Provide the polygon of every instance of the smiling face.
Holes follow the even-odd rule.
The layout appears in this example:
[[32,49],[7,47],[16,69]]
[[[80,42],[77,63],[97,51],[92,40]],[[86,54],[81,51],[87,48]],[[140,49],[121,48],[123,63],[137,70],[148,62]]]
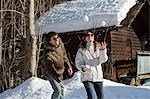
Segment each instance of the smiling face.
[[50,38],[50,43],[55,46],[58,46],[60,42],[60,39],[58,35],[55,35]]
[[90,32],[88,32],[85,36],[85,41],[87,41],[87,43],[93,43],[94,39],[94,34]]

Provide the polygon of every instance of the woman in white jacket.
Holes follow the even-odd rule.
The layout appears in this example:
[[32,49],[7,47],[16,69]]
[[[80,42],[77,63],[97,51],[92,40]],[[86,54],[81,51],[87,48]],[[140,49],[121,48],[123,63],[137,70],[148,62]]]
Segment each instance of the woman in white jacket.
[[85,87],[88,97],[88,99],[103,99],[103,94],[102,90],[103,86],[103,76],[101,64],[107,61],[108,57],[107,56],[107,51],[106,46],[107,46],[106,42],[103,42],[99,43],[95,41],[94,40],[94,34],[92,32],[88,31],[89,32],[85,33],[84,40],[80,45],[76,55],[75,61],[77,69],[81,71],[81,80],[83,83]]

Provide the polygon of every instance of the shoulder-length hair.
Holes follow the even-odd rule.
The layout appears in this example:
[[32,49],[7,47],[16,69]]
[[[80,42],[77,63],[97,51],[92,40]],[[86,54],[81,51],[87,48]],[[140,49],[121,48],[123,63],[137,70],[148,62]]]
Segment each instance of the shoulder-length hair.
[[[83,41],[79,44],[79,48],[82,48],[84,51],[86,48],[86,43],[88,42],[85,41]],[[92,42],[94,43],[94,53],[97,49],[98,42],[96,41]]]

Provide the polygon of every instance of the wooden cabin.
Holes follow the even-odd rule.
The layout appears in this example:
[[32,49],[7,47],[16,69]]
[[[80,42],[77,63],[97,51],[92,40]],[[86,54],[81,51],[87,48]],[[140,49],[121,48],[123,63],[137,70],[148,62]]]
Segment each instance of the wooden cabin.
[[[147,0],[136,4],[129,12],[127,16],[122,22],[123,27],[114,27],[116,26],[102,28],[90,29],[91,31],[92,29],[95,34],[95,38],[100,42],[103,41],[106,36],[106,41],[108,44],[108,52],[109,60],[103,66],[104,76],[105,78],[120,82],[127,83],[125,84],[130,84],[131,79],[136,76],[136,52],[139,50],[149,50],[149,48],[150,46],[142,43],[145,40],[149,40],[149,22],[146,20],[150,20],[149,19],[148,9],[149,1]],[[75,65],[75,57],[78,47],[79,44],[82,39],[82,34],[83,34],[85,30],[81,30],[83,31],[77,31],[65,33],[60,35],[62,39],[65,44],[66,49],[68,53],[69,58],[72,62],[72,65],[74,65],[74,69],[76,72]],[[147,37],[148,38],[143,38],[143,37]],[[149,45],[149,41],[147,41],[148,43]]]
[[[136,54],[137,50],[141,50],[141,45],[140,41],[137,36],[133,29],[123,28],[116,28],[112,27],[107,34],[106,42],[108,43],[108,54],[109,58],[108,62],[103,65],[105,65],[103,68],[105,72],[104,73],[105,78],[108,78],[115,81],[120,81],[120,77],[127,74],[130,69],[131,72],[134,68],[134,61],[136,57]],[[65,44],[66,49],[70,60],[72,61],[72,65],[76,66],[75,65],[75,57],[78,47],[79,44],[82,39],[82,35],[84,31],[78,31],[70,33],[70,32],[63,34],[60,35],[62,39]],[[103,41],[104,38],[106,34],[106,29],[98,28],[97,29],[93,29],[93,30],[95,34],[95,39],[100,42]]]

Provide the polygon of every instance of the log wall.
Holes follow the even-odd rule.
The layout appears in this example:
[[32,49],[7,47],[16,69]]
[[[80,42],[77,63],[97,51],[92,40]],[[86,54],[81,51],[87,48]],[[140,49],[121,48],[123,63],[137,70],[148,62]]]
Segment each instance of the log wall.
[[[141,44],[138,37],[137,38],[137,34],[132,30],[134,29],[119,28],[121,29],[111,31],[110,33],[111,41],[111,58],[113,62],[113,72],[112,76],[113,75],[111,79],[118,81],[119,81],[122,76],[129,76],[127,75],[131,72],[135,72],[136,67],[135,66],[136,52],[139,50],[141,50]],[[132,74],[131,76],[133,76]]]

